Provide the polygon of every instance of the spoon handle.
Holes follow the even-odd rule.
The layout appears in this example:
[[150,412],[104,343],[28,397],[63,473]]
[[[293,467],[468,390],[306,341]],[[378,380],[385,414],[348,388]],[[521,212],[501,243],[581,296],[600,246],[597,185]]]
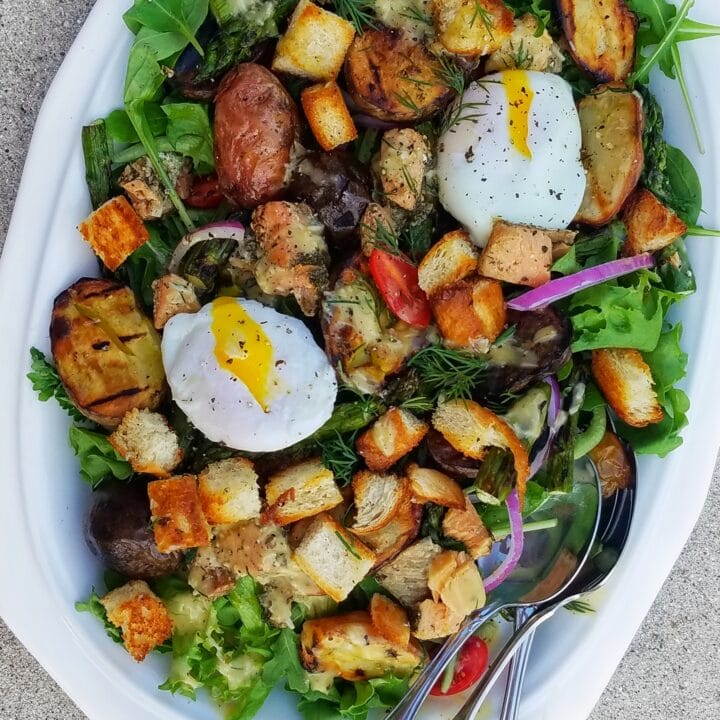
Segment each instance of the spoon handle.
[[423,669],[407,693],[386,718],[386,720],[413,720],[439,677],[454,655],[458,652],[473,633],[482,625],[505,607],[504,603],[494,602],[479,610],[468,617],[457,633],[446,641],[439,651]]
[[530,653],[535,633],[532,631],[518,650],[510,662],[504,698],[499,720],[517,720],[519,716],[520,703],[525,675],[527,670]]

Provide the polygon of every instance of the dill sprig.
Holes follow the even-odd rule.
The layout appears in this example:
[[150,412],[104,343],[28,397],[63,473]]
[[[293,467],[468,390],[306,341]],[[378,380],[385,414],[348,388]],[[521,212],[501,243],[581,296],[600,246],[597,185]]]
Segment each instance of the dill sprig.
[[341,532],[336,530],[335,533],[338,538],[348,552],[356,558],[358,559],[362,559],[360,554],[356,550],[354,546],[345,538]]
[[521,39],[519,46],[516,50],[511,42],[511,47],[513,51],[512,56],[514,66],[518,69],[528,69],[533,65],[534,57],[525,46],[524,40]]
[[355,442],[358,431],[347,435],[336,431],[335,436],[325,441],[322,445],[322,461],[326,468],[332,471],[337,481],[344,485],[349,483],[353,474],[360,466],[361,460],[355,449]]
[[417,369],[421,377],[423,386],[429,396],[435,399],[443,398],[444,400],[463,399],[469,399],[473,391],[481,381],[484,375],[487,364],[487,360],[483,357],[468,352],[452,350],[439,344],[434,344],[422,349],[409,360],[408,365]]
[[410,96],[407,92],[394,92],[394,96],[399,103],[410,110],[417,115],[420,115],[422,112],[420,108],[414,100]]
[[369,12],[374,8],[374,0],[335,0],[334,4],[339,15],[353,24],[358,33],[363,33],[365,27],[377,28],[375,16]]
[[400,407],[408,411],[418,413],[426,413],[433,409],[434,403],[432,399],[426,396],[418,395],[420,396],[411,397],[401,402]]
[[458,96],[454,102],[449,105],[440,119],[439,130],[441,134],[449,131],[456,125],[465,121],[476,123],[484,114],[478,110],[487,106],[489,102],[464,102],[462,98],[467,86],[465,74],[455,61],[448,57],[437,53],[436,58],[439,64],[439,68],[436,73],[438,81],[455,92]]
[[439,68],[436,73],[438,81],[445,86],[453,90],[459,95],[464,92],[466,85],[465,73],[453,59],[443,54],[436,54],[436,58],[439,64]]
[[359,227],[370,235],[370,244],[374,247],[383,250],[392,254],[400,254],[399,238],[393,229],[384,223],[380,219],[376,219],[374,227],[366,223],[361,223]]
[[418,23],[433,27],[433,22],[431,16],[425,13],[417,6],[409,4],[405,7],[404,11],[400,12],[400,16],[413,20]]
[[479,0],[474,0],[475,9],[470,22],[470,27],[474,27],[475,22],[479,19],[483,24],[491,39],[493,39],[493,16],[484,8]]
[[585,614],[592,613],[596,612],[594,608],[587,602],[578,600],[565,604],[565,609],[571,612],[581,614]]

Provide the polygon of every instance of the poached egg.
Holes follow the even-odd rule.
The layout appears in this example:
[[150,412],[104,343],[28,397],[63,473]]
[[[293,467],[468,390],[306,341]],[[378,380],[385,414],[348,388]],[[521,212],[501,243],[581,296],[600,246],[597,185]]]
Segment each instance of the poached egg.
[[519,70],[508,70],[486,76],[471,84],[456,104],[452,116],[454,120],[440,138],[438,146],[438,176],[440,200],[449,213],[465,225],[475,243],[482,246],[486,243],[496,219],[554,229],[566,228],[576,215],[584,195],[586,176],[581,160],[581,129],[571,87],[562,77],[550,73]]
[[302,322],[252,300],[221,297],[204,306],[198,313],[175,315],[165,326],[162,342],[163,363],[174,400],[192,423],[211,441],[221,442],[234,449],[255,452],[267,452],[283,449],[307,437],[324,424],[331,416],[337,392],[335,373],[326,356]]

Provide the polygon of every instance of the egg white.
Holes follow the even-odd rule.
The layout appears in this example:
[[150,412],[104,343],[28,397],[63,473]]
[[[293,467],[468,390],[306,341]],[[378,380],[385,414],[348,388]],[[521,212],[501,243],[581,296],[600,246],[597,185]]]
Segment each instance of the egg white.
[[527,141],[533,157],[525,157],[512,143],[510,137],[508,96],[503,80],[504,72],[485,76],[468,87],[459,103],[457,111],[459,120],[440,137],[438,148],[438,176],[440,200],[446,209],[467,228],[474,242],[482,247],[486,243],[496,219],[554,229],[566,228],[577,213],[584,195],[586,178],[580,155],[581,143],[580,124],[570,85],[558,75],[533,71],[526,72],[534,95],[530,104]]
[[324,352],[319,348],[307,327],[299,320],[282,314],[255,301],[236,299],[250,317],[261,326],[272,346],[268,396],[265,411],[244,383],[220,365],[215,355],[215,339],[212,329],[212,302],[196,313],[175,315],[165,326],[162,342],[163,362],[173,399],[196,428],[212,441],[221,442],[234,449],[255,452],[267,452],[283,449],[309,436],[326,422],[332,413],[337,391],[335,373]]

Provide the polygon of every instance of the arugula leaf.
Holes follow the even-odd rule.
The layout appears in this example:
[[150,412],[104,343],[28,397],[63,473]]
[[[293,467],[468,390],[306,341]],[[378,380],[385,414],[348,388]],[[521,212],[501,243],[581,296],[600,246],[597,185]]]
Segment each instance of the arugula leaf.
[[658,277],[652,273],[640,272],[631,276],[629,285],[621,285],[615,280],[586,289],[574,295],[568,307],[568,314],[572,323],[574,337],[572,345],[573,352],[613,347],[632,348],[644,351],[651,351],[655,349],[662,330],[663,308],[658,290],[651,284],[651,279]]
[[208,0],[135,0],[134,6],[123,15],[126,24],[134,34],[138,35],[144,26],[156,32],[171,36],[178,43],[185,41],[180,50],[190,43],[202,57],[204,51],[197,39],[196,34],[208,13]]
[[26,377],[31,381],[33,390],[38,393],[39,400],[45,402],[52,397],[56,400],[62,409],[66,411],[73,420],[84,422],[88,419],[79,411],[71,401],[55,367],[49,362],[44,354],[33,346],[30,350],[31,360],[31,370]]
[[166,130],[167,136],[175,151],[193,160],[195,170],[200,174],[209,174],[214,168],[214,144],[213,133],[210,125],[207,106],[196,103],[172,103],[161,107],[168,120]]
[[80,463],[80,475],[94,490],[107,478],[112,477],[122,480],[127,480],[134,473],[131,465],[120,456],[110,443],[105,434],[73,425],[69,431],[69,442]]
[[100,601],[100,597],[93,588],[90,596],[86,602],[79,601],[75,603],[75,610],[78,612],[86,612],[91,614],[100,620],[104,625],[107,635],[116,643],[122,643],[122,633],[120,628],[109,622],[105,608]]
[[643,355],[651,370],[655,383],[655,390],[665,415],[660,423],[640,429],[630,427],[621,422],[617,423],[618,434],[627,440],[638,454],[654,454],[664,457],[683,443],[679,432],[688,424],[687,415],[690,404],[686,394],[674,385],[685,376],[688,357],[681,348],[682,325],[678,324],[662,334],[655,349]]

